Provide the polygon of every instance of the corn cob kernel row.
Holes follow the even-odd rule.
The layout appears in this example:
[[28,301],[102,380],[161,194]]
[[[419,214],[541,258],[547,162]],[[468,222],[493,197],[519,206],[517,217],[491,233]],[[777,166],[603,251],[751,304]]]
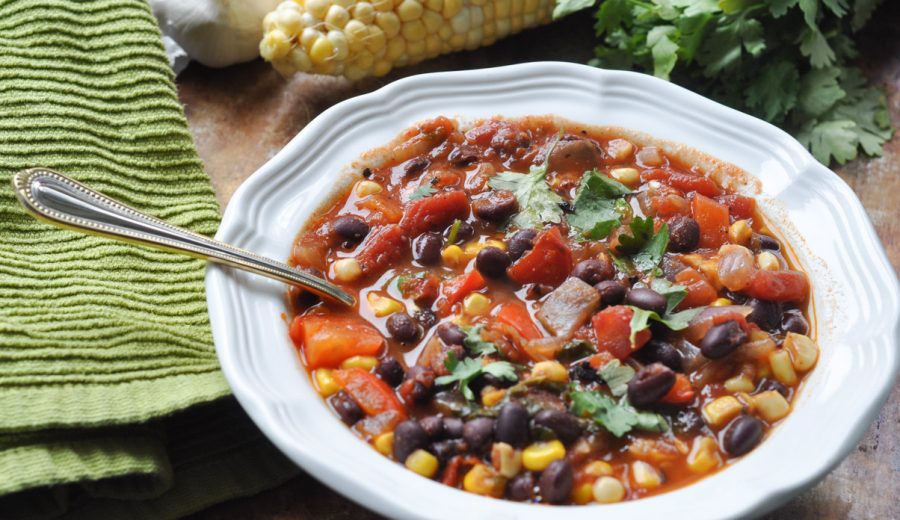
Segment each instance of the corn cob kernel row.
[[284,75],[302,72],[344,76],[353,80],[372,75],[384,76],[394,67],[409,65],[447,53],[489,45],[499,39],[528,28],[549,23],[554,3],[549,0],[287,0],[266,16],[263,22],[264,36],[260,43],[260,54]]

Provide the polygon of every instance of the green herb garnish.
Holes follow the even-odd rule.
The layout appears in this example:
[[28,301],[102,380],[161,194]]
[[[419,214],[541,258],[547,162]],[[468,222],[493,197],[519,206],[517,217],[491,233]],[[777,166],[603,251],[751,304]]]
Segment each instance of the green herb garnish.
[[574,391],[570,393],[572,399],[571,412],[576,416],[589,418],[615,436],[620,437],[634,429],[656,432],[663,432],[668,430],[668,423],[664,417],[656,413],[639,411],[629,404],[625,398],[617,402],[612,397],[596,391]]
[[463,332],[467,335],[463,342],[463,346],[471,353],[475,355],[489,355],[497,352],[497,348],[494,343],[485,341],[481,338],[481,332],[484,327],[482,323],[469,328],[462,328]]
[[600,376],[609,388],[613,396],[620,397],[627,393],[627,384],[633,378],[636,373],[634,369],[627,365],[623,365],[620,361],[616,359],[609,362],[602,367],[598,372]]
[[630,271],[629,267],[633,266],[633,268],[643,272],[651,272],[658,266],[664,255],[668,245],[669,239],[668,225],[663,222],[658,231],[654,232],[654,222],[652,217],[643,218],[635,217],[629,224],[630,235],[625,233],[618,236],[618,245],[616,249],[616,254],[621,255],[618,259],[617,267],[626,272]]
[[517,379],[515,368],[507,361],[497,361],[482,365],[482,358],[466,358],[460,361],[453,351],[449,351],[444,366],[449,370],[451,374],[436,378],[435,383],[439,385],[448,385],[459,382],[459,388],[464,397],[470,401],[475,399],[474,393],[468,386],[474,379],[483,374],[490,374],[498,378],[513,381]]
[[615,180],[605,176],[596,169],[583,174],[579,188],[573,201],[575,211],[566,217],[568,224],[582,233],[585,238],[600,240],[606,238],[613,229],[621,223],[622,207],[618,204],[622,197],[631,193],[629,188]]
[[527,174],[508,172],[500,173],[489,180],[489,186],[496,190],[508,190],[515,194],[520,210],[516,215],[512,217],[511,223],[515,226],[522,229],[540,229],[544,223],[560,223],[563,215],[560,205],[563,201],[562,197],[550,189],[546,181],[550,155],[560,137],[556,137],[549,147],[544,160],[540,165],[531,166]]
[[430,197],[438,191],[435,188],[429,185],[423,185],[418,188],[411,193],[408,200],[412,201],[424,198]]

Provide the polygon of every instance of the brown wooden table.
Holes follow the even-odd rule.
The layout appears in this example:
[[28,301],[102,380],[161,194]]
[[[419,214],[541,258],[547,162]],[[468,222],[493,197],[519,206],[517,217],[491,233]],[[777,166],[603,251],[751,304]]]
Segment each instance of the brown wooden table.
[[[285,81],[266,64],[255,62],[216,71],[193,65],[178,78],[179,93],[200,155],[223,207],[239,184],[279,150],[314,117],[336,102],[377,88],[398,78],[425,72],[496,66],[527,61],[554,60],[585,62],[591,57],[592,19],[585,13],[552,25],[523,33],[484,49],[442,57],[417,66],[393,71],[388,77],[352,83],[340,78],[301,76]],[[766,518],[770,520],[867,518],[882,520],[900,518],[900,385],[896,386],[878,417],[857,448],[826,479]],[[196,519],[365,520],[381,517],[342,497],[304,473],[279,487],[248,498],[217,505],[196,515]],[[900,203],[900,136],[894,136],[881,159],[857,160],[835,170],[853,188],[866,207],[896,271],[900,265]],[[887,85],[893,124],[900,128],[900,35],[895,22],[900,19],[900,2],[887,2],[876,14],[876,20],[862,36],[863,65],[871,78]]]

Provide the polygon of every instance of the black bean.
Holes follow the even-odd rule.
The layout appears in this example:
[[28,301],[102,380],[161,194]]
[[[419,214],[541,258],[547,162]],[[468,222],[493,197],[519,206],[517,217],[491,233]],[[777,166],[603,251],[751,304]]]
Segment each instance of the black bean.
[[334,232],[348,245],[354,245],[360,242],[369,232],[369,225],[360,217],[353,215],[344,215],[335,219],[332,225]]
[[435,442],[431,444],[429,451],[435,455],[440,461],[445,463],[455,456],[465,453],[467,446],[463,440],[459,439],[447,439]]
[[507,253],[496,247],[485,247],[480,250],[476,257],[475,265],[479,272],[486,277],[491,278],[500,278],[505,276],[506,270],[511,264],[511,260]]
[[806,335],[809,331],[809,324],[800,311],[795,309],[792,309],[785,312],[782,318],[781,328],[786,332],[793,332],[799,334]]
[[524,447],[528,440],[528,427],[529,415],[525,406],[518,402],[510,401],[503,405],[500,409],[494,427],[494,434],[497,441],[504,442],[516,448]]
[[575,265],[571,275],[578,278],[591,285],[595,285],[603,281],[608,280],[614,276],[615,272],[614,268],[611,262],[605,259],[593,258],[582,261]]
[[582,427],[580,422],[574,416],[563,410],[546,409],[537,413],[534,418],[535,425],[551,430],[562,443],[569,444],[577,439],[582,434]]
[[671,369],[660,363],[653,363],[640,369],[632,379],[628,382],[627,389],[627,393],[630,403],[636,406],[646,406],[654,403],[666,395],[675,383],[676,379],[676,375]]
[[479,157],[479,150],[477,147],[463,144],[453,149],[448,156],[449,161],[456,166],[463,167],[477,161]]
[[757,324],[761,328],[767,331],[773,331],[779,328],[781,324],[781,314],[782,316],[781,304],[773,301],[755,299],[751,299],[745,303],[752,308],[751,313],[746,317],[747,321]]
[[442,437],[444,433],[444,427],[442,415],[432,415],[430,416],[426,416],[419,420],[419,423],[430,440],[438,439]]
[[747,334],[740,326],[737,321],[731,320],[714,326],[708,330],[700,343],[700,349],[702,354],[709,359],[719,359],[725,357],[736,349],[747,340]]
[[677,217],[668,222],[669,230],[669,249],[676,252],[686,252],[694,250],[699,243],[700,235],[700,230],[698,222],[692,218],[688,217]]
[[404,174],[407,176],[415,176],[420,174],[427,168],[429,164],[429,160],[423,157],[419,156],[412,159],[407,162],[404,166]]
[[599,291],[601,307],[616,305],[621,304],[624,300],[627,292],[625,287],[619,282],[611,280],[607,280],[599,283],[594,286],[598,293]]
[[535,484],[533,474],[526,472],[515,476],[514,478],[510,480],[507,486],[507,496],[510,500],[521,501],[531,500],[533,497]]
[[625,299],[625,303],[642,309],[655,312],[661,316],[665,313],[667,305],[667,299],[662,295],[648,288],[633,288],[627,292]]
[[436,324],[438,319],[435,313],[429,309],[420,309],[414,313],[414,317],[417,322],[425,329],[429,329]]
[[674,371],[679,372],[683,372],[683,356],[672,344],[658,339],[651,339],[647,344],[635,353],[635,357],[642,362],[649,364],[655,362],[661,363]]
[[410,367],[406,375],[406,379],[413,381],[410,391],[410,397],[416,404],[425,404],[430,400],[433,393],[435,375],[433,370],[419,365],[415,365]]
[[479,218],[488,222],[498,224],[503,222],[517,212],[519,208],[517,199],[511,191],[503,190],[492,191],[486,196],[476,200],[472,204],[473,213]]
[[[459,244],[465,242],[469,240],[474,236],[475,232],[474,227],[470,224],[466,222],[461,222],[458,227],[454,244]],[[445,237],[449,238],[450,232],[453,226],[452,224],[445,230],[444,235]]]
[[491,443],[493,437],[494,423],[494,419],[486,417],[477,417],[466,422],[463,429],[463,438],[470,448],[475,452],[480,452],[486,449]]
[[345,391],[341,390],[328,399],[332,407],[346,425],[353,425],[366,415],[355,401]]
[[398,341],[405,343],[413,342],[420,336],[420,329],[416,321],[406,313],[393,313],[387,320],[386,325],[387,330],[392,337]]
[[574,471],[570,462],[565,459],[559,459],[550,463],[543,472],[539,481],[539,487],[543,501],[551,503],[559,503],[565,501],[569,496],[572,490],[574,482]]
[[383,380],[387,384],[394,387],[400,384],[403,380],[405,374],[401,364],[394,358],[388,357],[382,359],[376,367],[375,370],[375,374]]
[[492,386],[496,389],[508,387],[517,382],[499,378],[491,374],[481,374],[470,382],[469,386],[476,395],[480,394],[483,389],[488,386]]
[[758,445],[763,435],[764,427],[763,422],[754,417],[747,415],[741,415],[729,424],[723,434],[723,447],[727,453],[733,456],[740,456],[749,452]]
[[446,345],[462,345],[467,336],[465,332],[457,325],[449,322],[446,322],[439,325],[436,330],[439,338]]
[[512,260],[518,260],[525,252],[531,250],[533,247],[533,242],[538,233],[532,229],[524,229],[519,231],[518,231],[507,240],[507,251]]
[[443,420],[444,435],[448,438],[453,439],[462,438],[463,434],[464,424],[463,420],[457,417],[444,417]]
[[761,250],[773,250],[777,251],[780,250],[780,246],[779,242],[775,239],[769,236],[761,234],[755,236],[756,240],[757,248]]
[[790,398],[790,391],[786,386],[776,380],[768,379],[763,378],[759,383],[754,393],[759,393],[767,391],[776,391],[786,398]]
[[579,363],[571,367],[569,371],[570,378],[584,383],[597,382],[601,382],[602,380],[596,370],[590,366],[589,362],[585,361],[586,362]]
[[414,240],[412,246],[414,260],[423,265],[432,265],[437,263],[441,258],[441,252],[443,241],[441,234],[430,232],[421,235]]
[[402,422],[395,427],[393,441],[393,455],[395,460],[401,463],[405,462],[408,456],[415,451],[419,449],[424,449],[428,443],[428,437],[426,432],[417,421],[411,419]]

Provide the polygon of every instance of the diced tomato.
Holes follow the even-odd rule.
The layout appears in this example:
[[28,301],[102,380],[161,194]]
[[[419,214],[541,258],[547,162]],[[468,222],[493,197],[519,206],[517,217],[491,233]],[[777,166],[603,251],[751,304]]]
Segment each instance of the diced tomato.
[[735,194],[730,194],[717,197],[718,202],[725,205],[729,208],[729,212],[732,217],[736,219],[748,219],[753,217],[755,212],[756,203],[755,199],[741,195]]
[[534,283],[546,284],[556,286],[560,284],[567,278],[573,267],[573,255],[565,240],[562,236],[558,228],[554,227],[539,234],[534,241],[534,247],[507,270],[508,277],[521,284]]
[[597,345],[600,352],[607,352],[619,359],[625,359],[649,341],[651,336],[650,330],[646,329],[637,333],[635,337],[635,342],[633,346],[630,339],[631,331],[631,321],[635,312],[629,307],[622,305],[608,307],[592,317],[592,323],[597,339]]
[[476,269],[472,270],[445,282],[443,286],[442,291],[444,298],[438,302],[438,309],[443,313],[448,312],[453,305],[459,302],[469,294],[485,287],[486,283],[483,277]]
[[491,120],[466,132],[465,136],[466,140],[481,146],[488,146],[496,133],[501,128],[502,122]]
[[368,416],[376,416],[388,412],[396,412],[401,420],[406,418],[407,412],[391,387],[371,373],[361,368],[335,370],[333,375],[343,390],[347,392]]
[[415,200],[406,206],[403,217],[400,222],[400,227],[410,235],[414,237],[426,231],[441,231],[457,219],[463,220],[468,217],[470,210],[470,204],[469,199],[465,192],[460,190],[439,192],[432,196]]
[[588,360],[589,365],[596,370],[598,370],[614,359],[617,359],[613,355],[606,351],[602,351],[589,357]]
[[326,368],[334,368],[347,358],[358,355],[367,356],[375,355],[383,348],[384,340],[379,331],[358,317],[309,315],[295,317],[290,326],[290,336],[297,347],[303,352],[309,369]]
[[509,325],[515,329],[524,339],[529,340],[537,339],[543,337],[543,335],[538,327],[534,324],[528,311],[522,303],[514,302],[508,302],[501,305],[496,317],[498,321]]
[[676,375],[676,380],[674,384],[667,394],[661,399],[662,402],[670,404],[689,404],[694,400],[695,393],[688,377],[680,373]]
[[369,235],[360,247],[360,252],[357,259],[364,275],[368,276],[381,273],[390,265],[400,260],[408,254],[410,250],[408,237],[402,228],[397,225],[388,225],[378,229]]
[[720,194],[721,190],[717,184],[707,176],[689,174],[660,169],[652,169],[642,173],[641,178],[644,183],[650,180],[657,180],[667,185],[680,190],[686,193],[691,192],[696,192],[709,197],[715,196]]
[[690,206],[686,199],[680,196],[673,194],[665,194],[651,199],[651,205],[656,216],[666,219],[676,216],[685,216],[690,214]]
[[688,293],[684,300],[678,306],[678,310],[706,305],[713,302],[718,296],[717,291],[705,276],[692,268],[686,268],[676,274],[675,279],[676,283],[685,286]]
[[786,270],[773,271],[765,270],[759,270],[753,276],[749,286],[744,289],[744,293],[754,298],[776,301],[785,301],[802,302],[807,298],[809,291],[809,284],[806,274],[800,271]]
[[366,197],[356,202],[357,208],[369,210],[369,214],[365,219],[370,226],[393,224],[399,222],[403,215],[402,209],[398,203],[391,199],[380,194],[374,194]]
[[700,229],[700,236],[699,247],[704,248],[717,248],[727,241],[727,230],[730,223],[728,209],[725,205],[721,204],[710,198],[700,194],[695,194],[691,201],[691,206],[693,218],[698,222]]
[[437,297],[439,289],[440,283],[439,279],[433,274],[428,274],[421,277],[405,277],[399,285],[399,288],[404,298],[412,299],[418,305],[424,307],[430,307]]

